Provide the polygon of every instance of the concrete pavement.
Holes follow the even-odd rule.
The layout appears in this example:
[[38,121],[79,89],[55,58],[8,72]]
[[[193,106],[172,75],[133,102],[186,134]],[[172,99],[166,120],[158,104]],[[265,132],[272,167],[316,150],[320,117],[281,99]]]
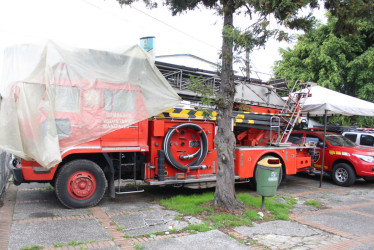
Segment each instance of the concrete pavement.
[[[253,227],[244,226],[222,230],[214,230],[206,232],[191,233],[182,229],[190,224],[201,224],[200,220],[190,216],[184,216],[175,211],[169,210],[159,205],[156,200],[179,194],[196,192],[191,190],[150,187],[143,193],[130,194],[119,197],[113,200],[106,197],[95,207],[87,209],[65,209],[58,201],[48,184],[23,184],[17,187],[11,184],[6,194],[3,205],[0,209],[0,249],[19,249],[38,246],[50,249],[241,249],[374,249],[374,184],[359,179],[353,187],[346,188],[333,185],[329,178],[325,178],[322,188],[319,188],[319,177],[301,176],[289,176],[285,183],[281,185],[277,193],[281,195],[289,195],[297,199],[298,203],[291,212],[291,221],[281,221],[255,222]],[[306,201],[317,201],[322,205],[321,209],[303,203]],[[251,192],[242,184],[236,187],[238,192]]]

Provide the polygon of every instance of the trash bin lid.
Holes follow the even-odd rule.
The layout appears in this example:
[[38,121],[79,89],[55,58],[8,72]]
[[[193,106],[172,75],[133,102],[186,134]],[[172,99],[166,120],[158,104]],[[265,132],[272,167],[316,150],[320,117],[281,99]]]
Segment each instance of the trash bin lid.
[[258,162],[258,165],[266,167],[281,167],[282,165],[279,158],[272,157],[274,158],[265,158]]

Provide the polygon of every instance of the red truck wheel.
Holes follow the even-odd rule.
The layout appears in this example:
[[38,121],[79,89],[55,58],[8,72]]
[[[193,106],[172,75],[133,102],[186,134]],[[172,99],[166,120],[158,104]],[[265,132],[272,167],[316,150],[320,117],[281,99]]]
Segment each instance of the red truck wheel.
[[339,163],[335,166],[333,167],[331,175],[333,180],[336,185],[347,187],[353,185],[356,179],[356,175],[352,167],[349,165],[345,163]]
[[58,173],[55,184],[55,190],[58,198],[63,205],[69,208],[82,208],[95,206],[104,196],[107,186],[107,181],[101,168],[94,162],[87,160],[74,160],[64,165],[59,173]]

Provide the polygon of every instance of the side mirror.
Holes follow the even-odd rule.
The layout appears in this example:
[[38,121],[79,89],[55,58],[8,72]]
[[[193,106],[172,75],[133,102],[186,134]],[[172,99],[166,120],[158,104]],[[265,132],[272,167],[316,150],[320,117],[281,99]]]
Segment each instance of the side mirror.
[[317,143],[317,147],[323,148],[324,143],[320,141]]

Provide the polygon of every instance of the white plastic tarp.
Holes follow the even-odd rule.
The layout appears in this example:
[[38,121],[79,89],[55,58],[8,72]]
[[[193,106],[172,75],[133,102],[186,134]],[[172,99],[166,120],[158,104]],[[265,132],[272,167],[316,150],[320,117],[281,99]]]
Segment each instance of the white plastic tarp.
[[86,49],[71,48],[48,41],[42,44],[18,45],[5,50],[3,75],[0,85],[0,91],[2,98],[0,109],[0,149],[28,160],[35,160],[44,167],[49,168],[61,161],[61,151],[69,147],[94,140],[104,135],[158,114],[177,105],[181,99],[158,70],[149,55],[138,46],[134,46],[122,54]]
[[302,109],[301,108],[302,113],[306,113],[312,116],[324,116],[326,110],[328,115],[339,115],[351,116],[355,115],[362,116],[374,116],[374,103],[370,102],[357,98],[334,91],[320,86],[312,86],[310,92],[311,96],[307,98]]

